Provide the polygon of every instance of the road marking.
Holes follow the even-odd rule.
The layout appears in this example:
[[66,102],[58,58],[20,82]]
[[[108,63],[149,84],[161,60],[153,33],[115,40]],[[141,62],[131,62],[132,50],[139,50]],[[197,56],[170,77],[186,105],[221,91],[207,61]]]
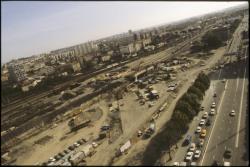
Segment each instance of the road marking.
[[218,77],[218,81],[220,78],[221,74],[221,70],[220,68],[219,76]]
[[239,114],[237,128],[237,132],[236,136],[235,147],[238,148],[239,136],[240,124],[242,109],[243,101],[244,89],[245,85],[245,81],[246,67],[245,68],[244,74],[243,85],[241,97],[241,101],[240,105]]
[[[236,92],[237,92],[239,80],[239,78],[237,78],[237,79]],[[235,92],[235,94],[236,94],[236,93]]]
[[[204,152],[201,162],[201,166],[203,164],[204,158],[209,144],[211,136],[212,136],[213,130],[215,126],[218,116],[215,118],[215,119],[211,132],[209,137],[208,140],[206,147],[204,151]],[[218,111],[220,111],[221,105],[224,98],[225,94],[226,91],[224,90],[220,103],[218,109]],[[226,86],[228,82],[229,81],[226,81]]]

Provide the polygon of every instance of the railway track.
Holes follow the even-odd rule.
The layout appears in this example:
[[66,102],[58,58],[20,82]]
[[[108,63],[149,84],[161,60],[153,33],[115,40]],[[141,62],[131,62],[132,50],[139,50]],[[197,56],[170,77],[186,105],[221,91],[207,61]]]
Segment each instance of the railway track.
[[[114,68],[105,68],[100,70],[99,70],[86,75],[87,74],[83,74],[83,76],[78,76],[72,80],[66,82],[59,85],[55,87],[51,90],[44,92],[43,93],[30,96],[24,99],[21,99],[18,101],[10,104],[12,105],[7,108],[2,108],[1,116],[9,116],[14,111],[12,110],[17,110],[22,106],[24,102],[32,104],[41,99],[46,97],[54,91],[60,91],[66,87],[76,82],[83,81],[95,76],[99,74],[110,70]],[[167,53],[165,52],[166,50],[161,52],[162,53],[156,53],[161,55],[155,56],[151,59],[146,60],[146,62],[142,63],[141,66],[146,66],[152,64],[153,61],[154,63],[169,59],[173,57],[181,51],[185,49],[191,41],[195,40],[200,37],[206,32],[209,30],[207,30],[200,34],[199,34],[191,39],[183,42],[178,45],[177,44],[177,48],[172,47],[172,48],[167,49]],[[142,58],[136,58],[119,64],[119,66],[123,66],[132,62],[133,61]],[[174,49],[175,54],[172,54],[172,53]],[[169,54],[172,56],[165,56]],[[132,63],[131,66],[133,66]],[[213,25],[209,26],[210,27]]]

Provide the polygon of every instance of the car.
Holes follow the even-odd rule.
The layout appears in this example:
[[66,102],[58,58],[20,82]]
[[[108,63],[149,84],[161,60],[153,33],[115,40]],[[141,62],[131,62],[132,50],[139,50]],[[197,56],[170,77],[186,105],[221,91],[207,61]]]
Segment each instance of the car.
[[148,108],[149,107],[150,107],[154,106],[154,102],[149,102]]
[[191,162],[190,166],[197,166],[197,163],[195,162]]
[[79,145],[76,141],[74,144],[75,147],[79,147],[80,145],[80,143]]
[[230,116],[235,116],[235,110],[233,110],[230,112]]
[[201,134],[200,132],[200,137],[203,138],[206,136],[206,129],[202,129]]
[[219,162],[215,160],[212,165],[213,166],[221,166],[221,164]]
[[99,145],[95,142],[92,143],[93,148],[95,148]]
[[210,112],[210,115],[215,115],[215,109],[213,107]]
[[87,140],[83,138],[81,139],[85,144],[87,141]]
[[77,141],[77,143],[81,145],[85,143],[80,139],[80,140]]
[[208,117],[208,113],[206,112],[205,112],[202,117],[202,118],[206,119]]
[[195,150],[194,154],[194,158],[197,159],[199,159],[201,155],[201,150]]
[[191,135],[187,135],[182,144],[183,146],[187,145],[191,142],[192,138],[192,136]]
[[216,106],[215,102],[213,102],[211,106],[211,108],[215,108]]
[[204,145],[204,139],[200,139],[199,142],[198,146],[201,147]]
[[66,155],[67,154],[71,151],[68,149],[67,149],[63,151]]
[[189,146],[189,151],[195,151],[196,147],[196,144],[195,143],[191,143],[190,148]]
[[226,149],[224,153],[224,157],[228,159],[231,158],[232,154],[232,150],[230,149]]
[[205,124],[205,119],[201,119],[200,123],[198,124],[201,126]]
[[198,133],[202,132],[201,131],[201,128],[202,127],[198,126],[195,132]]
[[223,166],[231,166],[230,162],[227,162],[225,161]]
[[110,126],[109,125],[105,125],[101,127],[101,131],[105,131],[110,129]]
[[191,151],[189,151],[186,155],[185,160],[189,162],[192,161],[193,158],[193,154],[195,154]]
[[72,151],[73,149],[74,151],[75,147],[76,146],[72,145],[67,148]]
[[55,162],[57,160],[53,157],[50,157],[48,162]]
[[214,93],[213,97],[217,97],[217,95],[218,94]]
[[55,154],[54,159],[59,160],[61,157],[62,156],[56,155]]
[[57,154],[60,156],[63,157],[67,154],[66,153],[62,152],[61,152]]
[[226,79],[223,79],[222,82],[225,83],[226,81]]
[[138,137],[142,136],[143,132],[140,130],[138,130],[137,135]]
[[179,166],[187,166],[187,162],[180,162]]
[[208,119],[206,123],[206,126],[210,126],[211,124],[211,119]]
[[204,106],[201,106],[201,111],[205,110],[204,109]]
[[180,163],[179,162],[175,162],[174,161],[173,166],[180,166]]

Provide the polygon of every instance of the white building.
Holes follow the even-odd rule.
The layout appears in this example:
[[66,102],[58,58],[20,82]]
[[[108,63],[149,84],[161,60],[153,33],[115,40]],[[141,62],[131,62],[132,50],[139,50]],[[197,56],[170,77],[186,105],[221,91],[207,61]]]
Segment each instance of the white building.
[[135,52],[134,44],[132,42],[131,44],[124,46],[120,46],[120,51],[122,55],[130,55]]
[[10,80],[15,81],[13,82],[18,82],[22,81],[26,79],[25,72],[23,66],[20,64],[12,64],[8,65],[9,76]]

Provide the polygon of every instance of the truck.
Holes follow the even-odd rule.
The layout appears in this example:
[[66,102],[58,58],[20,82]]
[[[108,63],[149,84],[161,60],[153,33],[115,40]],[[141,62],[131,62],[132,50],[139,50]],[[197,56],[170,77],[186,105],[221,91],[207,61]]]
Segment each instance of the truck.
[[73,164],[71,165],[76,165],[80,163],[84,158],[85,157],[84,152],[80,151],[81,152],[77,152],[76,154],[71,155],[70,159],[68,160]]
[[74,118],[70,120],[68,124],[71,130],[71,131],[75,131],[84,127],[88,126],[88,124],[92,121],[90,119],[84,120],[79,119],[75,118]]
[[152,90],[152,92],[151,90],[148,96],[150,99],[158,99],[159,97],[159,95],[157,91],[156,90]]
[[143,135],[143,138],[146,139],[150,137],[155,131],[155,123],[150,123],[149,127],[146,129]]

